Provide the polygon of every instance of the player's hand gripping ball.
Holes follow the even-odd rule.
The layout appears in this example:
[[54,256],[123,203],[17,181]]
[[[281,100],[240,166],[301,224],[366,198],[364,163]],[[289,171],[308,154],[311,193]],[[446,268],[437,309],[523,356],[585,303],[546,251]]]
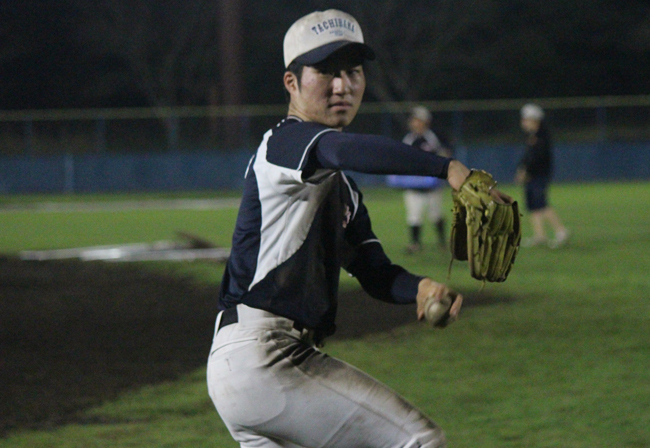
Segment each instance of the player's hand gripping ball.
[[[455,292],[450,290],[444,285],[425,280],[419,291],[418,304],[418,316],[419,320],[426,320],[426,322],[437,328],[443,328],[456,320],[458,315],[459,309],[462,303],[462,296]],[[455,305],[452,315],[452,307]]]
[[425,305],[424,315],[426,320],[434,326],[438,325],[442,322],[444,317],[448,315],[452,302],[452,297],[448,294],[438,300],[434,300],[434,298],[429,298]]

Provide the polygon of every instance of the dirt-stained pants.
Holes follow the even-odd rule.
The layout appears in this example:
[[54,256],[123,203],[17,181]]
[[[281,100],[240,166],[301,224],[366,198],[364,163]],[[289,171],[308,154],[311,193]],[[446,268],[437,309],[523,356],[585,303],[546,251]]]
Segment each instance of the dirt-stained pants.
[[[348,364],[327,355],[312,346],[307,332],[294,329],[292,321],[267,312],[238,304],[238,322],[222,327],[215,335],[209,359],[207,376],[209,393],[221,417],[234,438],[243,448],[318,447],[437,448],[446,446],[444,434],[438,426],[413,406],[388,387]],[[218,329],[221,312],[216,320]]]

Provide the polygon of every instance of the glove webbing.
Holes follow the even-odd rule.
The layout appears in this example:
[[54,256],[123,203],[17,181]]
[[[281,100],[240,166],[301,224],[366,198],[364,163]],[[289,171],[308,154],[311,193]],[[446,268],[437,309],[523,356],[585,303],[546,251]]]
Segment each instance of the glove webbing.
[[454,259],[469,260],[471,276],[482,281],[484,286],[486,280],[500,282],[505,281],[516,256],[521,236],[518,206],[516,202],[509,204],[500,204],[495,202],[488,192],[497,184],[488,173],[481,171],[473,171],[458,192],[452,193],[454,203],[451,244],[452,259],[449,266],[448,275],[449,280]]

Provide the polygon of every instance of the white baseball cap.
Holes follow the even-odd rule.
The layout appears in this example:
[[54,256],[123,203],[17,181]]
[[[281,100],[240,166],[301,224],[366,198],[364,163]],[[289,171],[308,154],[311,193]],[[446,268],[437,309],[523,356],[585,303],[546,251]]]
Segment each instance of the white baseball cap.
[[427,122],[431,121],[432,116],[431,115],[430,111],[425,107],[421,106],[415,106],[411,111],[411,117],[414,118],[418,119],[422,121]]
[[285,68],[295,60],[305,65],[312,65],[324,60],[336,51],[348,45],[356,45],[364,58],[371,60],[375,59],[375,55],[372,49],[364,43],[362,31],[356,19],[347,13],[334,9],[324,11],[316,11],[305,16],[296,21],[285,34],[283,47]]
[[521,119],[530,119],[537,120],[541,121],[545,115],[543,109],[539,106],[535,104],[530,103],[525,105],[521,108]]

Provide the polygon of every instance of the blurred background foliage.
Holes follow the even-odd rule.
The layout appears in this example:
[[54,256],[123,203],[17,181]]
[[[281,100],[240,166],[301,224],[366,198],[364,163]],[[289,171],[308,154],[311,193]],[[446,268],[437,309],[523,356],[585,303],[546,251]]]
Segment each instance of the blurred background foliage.
[[650,89],[650,3],[638,0],[523,0],[413,0],[407,3],[396,0],[358,1],[220,0],[59,0],[2,1],[0,5],[0,108],[6,110],[61,108],[208,105],[277,104],[285,101],[281,86],[283,34],[293,21],[312,10],[335,7],[352,13],[361,23],[367,42],[378,52],[377,62],[368,65],[369,83],[367,101],[406,101],[646,94]]

